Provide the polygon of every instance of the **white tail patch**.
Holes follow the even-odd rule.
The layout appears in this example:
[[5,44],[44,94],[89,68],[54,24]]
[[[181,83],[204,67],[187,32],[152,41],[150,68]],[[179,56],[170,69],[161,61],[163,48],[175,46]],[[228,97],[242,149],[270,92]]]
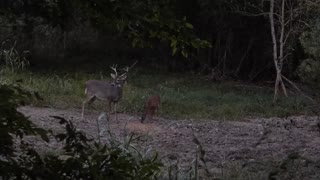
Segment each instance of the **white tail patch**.
[[87,93],[87,88],[85,88],[85,96]]

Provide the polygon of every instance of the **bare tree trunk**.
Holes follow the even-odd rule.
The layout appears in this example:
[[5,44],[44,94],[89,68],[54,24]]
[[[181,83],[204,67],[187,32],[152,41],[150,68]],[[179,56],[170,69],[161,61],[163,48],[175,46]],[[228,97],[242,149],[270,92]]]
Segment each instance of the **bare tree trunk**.
[[269,16],[271,32],[273,48],[273,59],[277,74],[276,79],[274,90],[274,98],[273,102],[275,102],[277,99],[278,94],[279,78],[279,74],[278,76],[279,69],[277,59],[278,54],[277,49],[277,45],[276,36],[274,20],[274,0],[270,0],[270,9]]
[[279,71],[277,69],[276,81],[275,82],[274,93],[274,97],[273,102],[275,103],[277,100],[279,88],[279,84],[281,83],[281,73],[277,72]]
[[273,101],[274,103],[277,101],[278,97],[279,86],[281,85],[282,90],[286,97],[287,93],[286,88],[282,79],[282,69],[284,57],[283,53],[284,47],[284,35],[285,27],[284,16],[285,16],[284,12],[285,4],[285,0],[282,0],[281,11],[280,18],[281,16],[280,24],[281,22],[281,29],[279,43],[280,44],[279,49],[279,56],[278,53],[278,47],[276,37],[275,27],[274,12],[274,0],[270,0],[270,9],[269,16],[271,32],[273,47],[273,59],[276,71],[276,78],[274,90],[274,97]]
[[282,89],[285,96],[288,96],[287,93],[285,85],[282,78],[282,73],[281,75],[283,65],[284,57],[284,44],[285,27],[285,23],[286,23],[284,18],[285,14],[285,1],[287,0],[282,0],[281,11],[281,27],[280,42],[280,47],[279,62],[279,66],[280,72],[276,75],[279,76]]

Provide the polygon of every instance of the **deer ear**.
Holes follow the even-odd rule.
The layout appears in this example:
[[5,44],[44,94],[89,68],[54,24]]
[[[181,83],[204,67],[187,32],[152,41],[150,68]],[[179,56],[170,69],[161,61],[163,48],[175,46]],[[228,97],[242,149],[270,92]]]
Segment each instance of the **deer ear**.
[[116,75],[112,73],[110,74],[113,79],[116,79]]

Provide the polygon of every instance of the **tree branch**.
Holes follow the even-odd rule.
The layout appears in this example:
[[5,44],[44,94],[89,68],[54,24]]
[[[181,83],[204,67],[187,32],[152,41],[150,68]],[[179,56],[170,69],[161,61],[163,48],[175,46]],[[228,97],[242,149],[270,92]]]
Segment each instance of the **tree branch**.
[[281,75],[284,80],[285,80],[289,83],[299,92],[308,99],[313,102],[315,101],[310,97],[306,95],[296,86],[294,82],[290,80],[283,75]]

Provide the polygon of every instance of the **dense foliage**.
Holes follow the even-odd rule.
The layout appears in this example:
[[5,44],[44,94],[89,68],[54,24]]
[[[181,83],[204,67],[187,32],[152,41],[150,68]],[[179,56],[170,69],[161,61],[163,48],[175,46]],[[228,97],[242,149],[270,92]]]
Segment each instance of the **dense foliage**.
[[16,26],[22,25],[14,20],[22,21],[25,31],[30,35],[37,26],[45,24],[60,28],[63,33],[70,32],[75,26],[89,22],[94,27],[103,32],[107,29],[114,31],[115,30],[122,34],[122,36],[127,38],[131,41],[133,46],[142,47],[152,47],[155,40],[166,41],[172,49],[172,53],[180,52],[183,56],[187,57],[193,48],[197,49],[211,46],[207,41],[201,40],[193,35],[193,26],[187,21],[186,17],[177,18],[174,13],[174,3],[166,0],[153,2],[149,1],[130,1],[126,0],[118,1],[113,1],[97,0],[93,1],[79,0],[73,1],[69,0],[47,1],[42,0],[38,1],[20,0],[15,2],[9,1],[3,1],[1,11],[7,23],[11,22]]
[[320,40],[320,18],[317,18],[313,23],[311,28],[307,31],[303,32],[300,38],[300,40],[305,51],[309,56],[310,57],[304,60],[303,60],[298,69],[298,73],[301,79],[306,82],[314,84],[318,86],[320,86]]
[[[56,63],[82,64],[94,61],[112,63],[116,61],[130,61],[134,58],[142,60],[146,65],[155,64],[159,67],[164,66],[167,70],[178,71],[187,71],[191,70],[210,75],[213,80],[238,79],[251,81],[274,78],[275,70],[272,59],[272,42],[268,17],[269,3],[265,1],[246,1],[230,0],[222,1],[176,0],[172,1],[166,0],[154,1],[144,0],[140,1],[118,0],[45,0],[19,0],[15,1],[5,0],[0,3],[0,42],[8,39],[17,40],[19,51],[30,50],[29,59],[32,65]],[[287,7],[291,6],[293,15],[286,14],[287,17],[292,17],[290,23],[287,23],[286,32],[291,34],[285,45],[287,55],[284,64],[284,76],[297,79],[296,72],[303,59],[307,58],[304,53],[305,48],[300,48],[299,35],[308,28],[313,28],[315,23],[311,23],[318,14],[320,7],[319,2],[315,0],[292,1],[286,0]],[[276,23],[276,31],[280,25]],[[277,5],[282,4],[277,0]],[[291,13],[290,8],[286,13]]]

